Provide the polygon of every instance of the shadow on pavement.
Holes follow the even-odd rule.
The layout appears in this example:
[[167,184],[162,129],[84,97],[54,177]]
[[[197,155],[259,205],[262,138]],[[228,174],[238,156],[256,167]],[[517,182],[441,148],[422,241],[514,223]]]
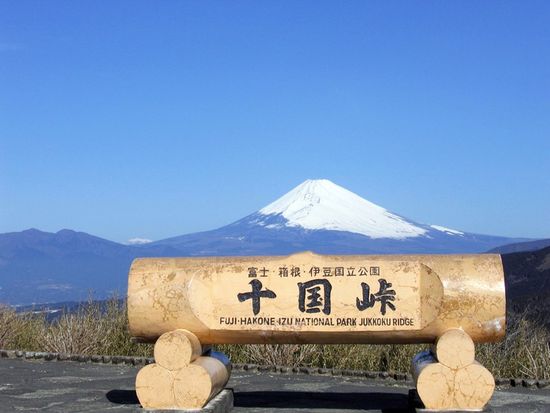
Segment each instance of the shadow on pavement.
[[118,404],[140,404],[136,394],[135,390],[110,390],[106,395],[106,397],[110,402]]
[[365,393],[355,392],[351,393],[333,392],[324,392],[260,391],[245,392],[239,391],[234,393],[234,407],[243,407],[301,409],[322,409],[361,410],[380,410],[384,413],[408,413],[416,411],[409,404],[409,399],[408,395],[396,393],[367,392]]
[[[256,408],[307,409],[305,411],[322,409],[357,410],[376,410],[385,413],[414,413],[414,408],[410,407],[408,395],[396,393],[368,392],[364,393],[354,392],[350,393],[338,392],[325,392],[259,391],[243,392],[238,390],[234,394],[234,407]],[[135,390],[117,390],[110,390],[105,396],[111,403],[127,405],[140,405]]]

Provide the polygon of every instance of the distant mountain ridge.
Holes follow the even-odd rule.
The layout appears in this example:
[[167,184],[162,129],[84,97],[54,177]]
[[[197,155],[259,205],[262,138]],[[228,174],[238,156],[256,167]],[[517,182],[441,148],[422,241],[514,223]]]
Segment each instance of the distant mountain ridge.
[[536,251],[550,246],[550,239],[543,239],[539,240],[535,240],[517,243],[508,244],[494,248],[487,252],[494,253],[505,254],[519,252],[525,252]]
[[30,229],[25,231],[0,234],[0,303],[22,304],[54,302],[86,299],[91,293],[97,298],[104,297],[116,292],[123,296],[126,291],[126,278],[131,261],[138,256],[173,256],[179,253],[170,247],[153,247],[144,252],[138,248],[117,243],[85,233],[65,229],[52,234],[35,229]]
[[503,266],[505,274],[506,294],[508,312],[521,314],[525,312],[539,323],[542,322],[550,329],[550,279],[550,246],[534,251],[515,252],[502,255]]
[[144,244],[124,245],[81,232],[62,230],[56,233],[49,233],[33,229],[17,232],[0,234],[0,303],[21,304],[84,300],[92,291],[95,298],[103,298],[116,291],[121,295],[126,293],[127,274],[131,261],[137,257],[160,256],[284,255],[307,250],[325,254],[450,253],[480,253],[502,245],[520,242],[526,239],[473,234],[436,225],[420,224],[391,212],[327,180],[308,180],[260,210],[226,226],[213,230],[184,235]]

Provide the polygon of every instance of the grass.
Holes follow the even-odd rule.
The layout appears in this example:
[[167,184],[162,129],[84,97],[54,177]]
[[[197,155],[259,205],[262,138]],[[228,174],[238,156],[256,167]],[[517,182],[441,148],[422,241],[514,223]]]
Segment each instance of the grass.
[[73,312],[65,312],[58,318],[51,322],[46,319],[45,315],[28,313],[18,314],[12,309],[8,307],[0,307],[0,348],[75,354],[127,355],[151,357],[153,346],[146,344],[138,344],[133,341],[127,329],[127,306],[115,297],[104,304],[90,300]]
[[[126,305],[114,297],[104,305],[90,300],[75,312],[65,313],[52,322],[46,320],[45,315],[29,314],[18,314],[10,307],[0,306],[0,348],[90,355],[94,354],[140,356],[152,357],[152,345],[133,343],[128,331]],[[409,372],[412,357],[428,345],[223,345],[216,348],[226,353],[234,363],[248,363],[278,366],[300,366],[396,372]],[[550,379],[550,332],[542,319],[534,319],[529,313],[508,316],[507,336],[502,342],[476,345],[477,361],[485,366],[497,377]]]

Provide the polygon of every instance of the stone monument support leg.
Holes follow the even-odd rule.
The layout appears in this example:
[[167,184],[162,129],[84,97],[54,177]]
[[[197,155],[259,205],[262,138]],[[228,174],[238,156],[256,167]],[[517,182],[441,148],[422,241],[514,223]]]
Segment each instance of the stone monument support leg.
[[418,394],[426,409],[437,411],[451,410],[456,411],[482,411],[492,396],[495,386],[494,378],[490,372],[475,360],[475,348],[472,340],[462,329],[452,329],[445,332],[436,342],[430,351],[421,352],[414,357],[412,371]]
[[178,329],[166,333],[159,337],[154,347],[155,363],[146,366],[139,371],[136,380],[136,392],[141,405],[148,409],[198,409],[203,407],[207,402],[221,391],[229,380],[231,365],[228,358],[221,353],[212,352],[209,347],[203,346],[194,334],[184,329]]

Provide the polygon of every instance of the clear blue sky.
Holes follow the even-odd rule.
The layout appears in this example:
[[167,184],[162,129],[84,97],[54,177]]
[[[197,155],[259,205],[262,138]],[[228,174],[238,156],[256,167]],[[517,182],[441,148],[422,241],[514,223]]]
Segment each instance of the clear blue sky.
[[222,226],[257,210],[308,178],[327,178],[395,212],[416,221],[487,234],[550,238],[550,2],[544,1],[377,1],[261,1],[116,1],[17,1],[0,1],[0,233],[34,227],[52,232],[67,227],[119,241],[138,236],[155,239]]

